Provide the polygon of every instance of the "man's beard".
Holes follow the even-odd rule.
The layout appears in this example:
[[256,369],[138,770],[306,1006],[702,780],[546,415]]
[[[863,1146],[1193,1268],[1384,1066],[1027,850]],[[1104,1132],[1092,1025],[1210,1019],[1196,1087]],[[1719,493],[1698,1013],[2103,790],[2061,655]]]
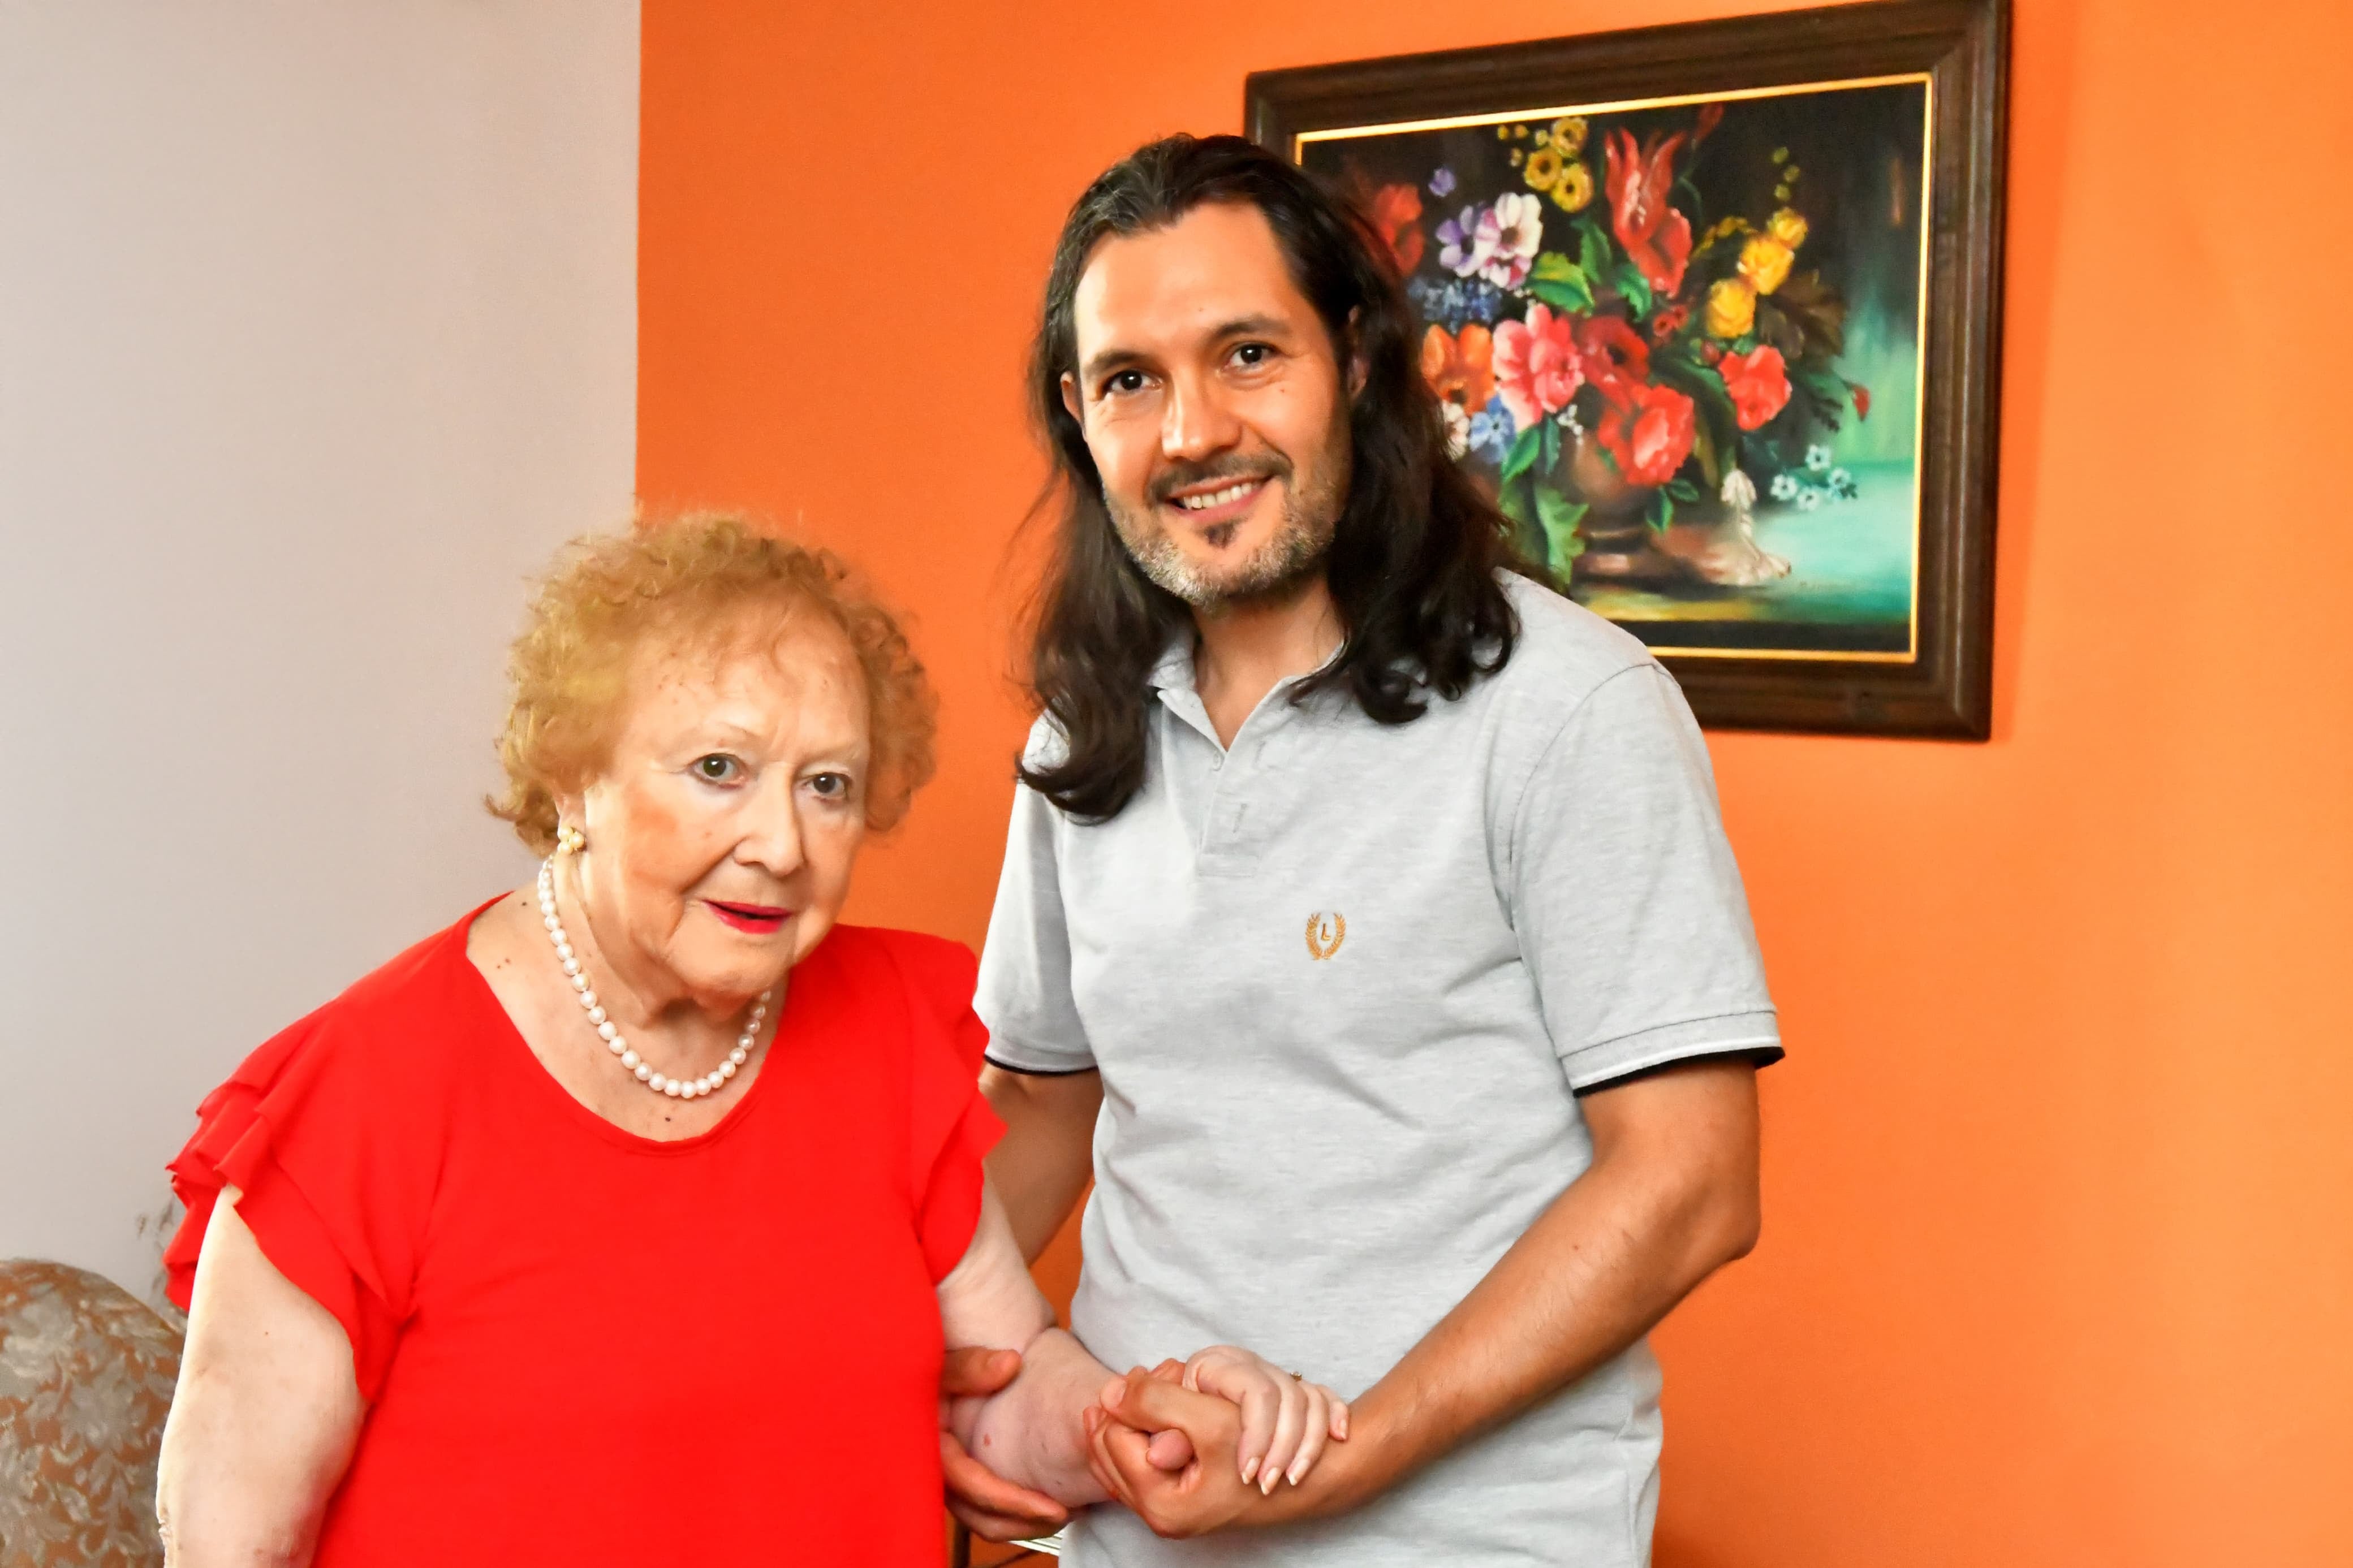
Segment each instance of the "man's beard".
[[[1173,465],[1154,481],[1151,499],[1140,516],[1105,491],[1105,507],[1124,547],[1149,580],[1201,613],[1211,615],[1256,602],[1280,600],[1322,572],[1345,502],[1348,448],[1344,430],[1335,453],[1326,453],[1316,480],[1303,489],[1296,484],[1294,466],[1276,453],[1256,458],[1229,457],[1204,463]],[[1221,479],[1282,480],[1286,486],[1282,514],[1275,531],[1247,557],[1229,565],[1210,565],[1189,559],[1164,523],[1159,509],[1171,490]]]

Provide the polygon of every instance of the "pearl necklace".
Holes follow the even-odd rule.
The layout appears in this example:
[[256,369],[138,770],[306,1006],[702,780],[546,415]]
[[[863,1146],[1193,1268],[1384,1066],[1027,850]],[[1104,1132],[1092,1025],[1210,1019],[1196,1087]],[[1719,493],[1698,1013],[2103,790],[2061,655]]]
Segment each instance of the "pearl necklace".
[[543,922],[560,963],[591,1025],[621,1065],[650,1090],[670,1098],[691,1100],[709,1095],[733,1078],[747,1060],[775,992],[763,993],[752,1006],[746,1026],[727,1058],[716,1069],[700,1079],[687,1081],[663,1076],[640,1058],[607,1016],[575,953],[554,906],[554,857],[543,860],[538,878],[538,898]]

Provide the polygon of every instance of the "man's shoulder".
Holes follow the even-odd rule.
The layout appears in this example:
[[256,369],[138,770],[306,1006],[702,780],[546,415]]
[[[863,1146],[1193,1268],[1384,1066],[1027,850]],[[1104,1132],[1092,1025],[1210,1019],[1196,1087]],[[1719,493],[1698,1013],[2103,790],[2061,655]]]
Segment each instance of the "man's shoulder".
[[1492,698],[1566,714],[1609,680],[1631,669],[1656,667],[1656,660],[1640,640],[1613,623],[1542,584],[1515,574],[1505,574],[1502,583],[1519,626],[1508,663],[1481,684],[1492,688]]
[[1057,766],[1068,759],[1070,749],[1066,732],[1050,713],[1041,711],[1035,718],[1025,739],[1020,757],[1022,766],[1034,770]]

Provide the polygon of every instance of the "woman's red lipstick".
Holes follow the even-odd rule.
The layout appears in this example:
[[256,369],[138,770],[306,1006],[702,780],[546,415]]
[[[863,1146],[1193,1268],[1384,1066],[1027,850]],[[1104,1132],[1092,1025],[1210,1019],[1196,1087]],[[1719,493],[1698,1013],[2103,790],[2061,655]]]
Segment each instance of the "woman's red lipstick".
[[770,934],[779,930],[794,911],[772,906],[730,903],[706,900],[706,904],[718,918],[734,929],[752,934]]

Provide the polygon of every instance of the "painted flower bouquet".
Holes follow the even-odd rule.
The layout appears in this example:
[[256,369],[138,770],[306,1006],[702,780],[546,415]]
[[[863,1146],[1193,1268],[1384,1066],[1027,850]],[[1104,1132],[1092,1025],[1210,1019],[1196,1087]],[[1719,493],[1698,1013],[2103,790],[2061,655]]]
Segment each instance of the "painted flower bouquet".
[[1496,127],[1523,188],[1462,201],[1452,167],[1437,167],[1424,187],[1444,215],[1425,237],[1421,189],[1396,184],[1367,194],[1366,208],[1426,324],[1421,367],[1440,399],[1454,455],[1494,467],[1499,504],[1559,578],[1686,579],[1736,585],[1769,581],[1789,568],[1756,546],[1749,521],[1760,490],[1802,508],[1852,495],[1852,478],[1830,465],[1827,441],[1848,410],[1867,417],[1870,392],[1839,374],[1847,307],[1816,270],[1801,266],[1810,225],[1795,203],[1803,171],[1776,149],[1772,209],[1707,222],[1692,170],[1725,107],[1709,103],[1678,129],[1607,130],[1596,140],[1585,117]]

